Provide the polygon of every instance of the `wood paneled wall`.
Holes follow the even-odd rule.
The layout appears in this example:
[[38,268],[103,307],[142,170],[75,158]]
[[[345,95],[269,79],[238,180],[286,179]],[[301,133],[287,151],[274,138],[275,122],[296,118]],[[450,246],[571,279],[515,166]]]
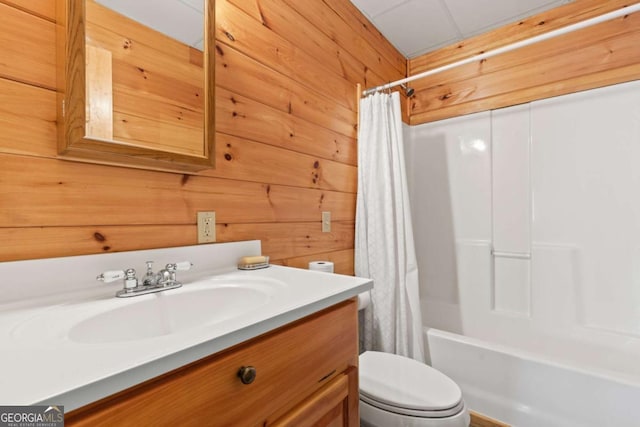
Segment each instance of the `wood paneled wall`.
[[[302,3],[296,0],[216,0],[216,90],[217,168],[195,176],[71,162],[56,159],[55,0],[0,0],[0,161],[0,261],[97,253],[196,244],[196,211],[216,210],[218,242],[261,238],[264,252],[277,262],[302,267],[311,259],[333,259],[339,272],[352,274],[356,179],[356,83],[369,87],[406,76],[406,60],[375,30],[348,0],[322,0]],[[321,233],[321,211],[331,211],[333,220],[331,233]]]
[[[339,272],[352,273],[356,178],[356,83],[368,87],[403,78],[408,62],[382,37],[348,0],[321,0],[301,3],[295,0],[216,0],[216,90],[217,168],[193,176],[63,161],[56,158],[55,0],[0,0],[0,177],[0,261],[196,244],[196,211],[216,210],[218,242],[261,238],[264,250],[276,262],[297,266],[319,258],[334,260]],[[634,14],[576,33],[412,83],[417,92],[410,102],[411,125],[513,104],[640,77],[640,14]],[[408,70],[412,74],[624,6],[625,0],[578,0],[565,6],[409,61]],[[321,233],[321,211],[332,211],[332,233]]]
[[[416,92],[410,103],[410,124],[414,125],[480,111],[494,109],[640,78],[640,12],[629,15],[507,53],[452,69],[411,83]],[[408,61],[408,73],[412,75],[571,24],[629,5],[628,0],[577,0],[568,4]]]

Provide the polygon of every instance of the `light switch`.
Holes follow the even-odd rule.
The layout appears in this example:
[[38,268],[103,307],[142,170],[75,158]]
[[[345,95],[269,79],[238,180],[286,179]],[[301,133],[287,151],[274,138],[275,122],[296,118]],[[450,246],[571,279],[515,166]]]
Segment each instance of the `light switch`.
[[322,214],[322,232],[330,232],[331,230],[331,212],[327,211],[323,211]]

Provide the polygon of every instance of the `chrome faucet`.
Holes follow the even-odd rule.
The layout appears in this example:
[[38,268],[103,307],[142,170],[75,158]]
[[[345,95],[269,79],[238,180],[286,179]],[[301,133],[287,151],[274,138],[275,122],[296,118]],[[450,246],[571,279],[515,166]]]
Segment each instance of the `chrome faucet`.
[[146,263],[147,269],[146,273],[141,280],[143,286],[152,286],[156,284],[156,277],[154,273],[153,272],[153,261],[147,261]]
[[164,269],[160,270],[156,276],[156,284],[163,287],[172,286],[177,283],[180,284],[176,280],[176,271],[183,271],[188,270],[192,267],[192,263],[185,261],[187,262],[173,263],[167,264]]
[[178,288],[183,285],[176,280],[176,271],[183,271],[190,270],[193,264],[188,261],[168,264],[156,274],[153,273],[153,261],[146,261],[147,269],[146,273],[141,280],[137,279],[135,270],[131,268],[124,270],[118,270],[106,271],[96,277],[97,280],[109,283],[120,279],[124,279],[124,287],[116,293],[116,297],[129,297],[158,292],[165,290]]

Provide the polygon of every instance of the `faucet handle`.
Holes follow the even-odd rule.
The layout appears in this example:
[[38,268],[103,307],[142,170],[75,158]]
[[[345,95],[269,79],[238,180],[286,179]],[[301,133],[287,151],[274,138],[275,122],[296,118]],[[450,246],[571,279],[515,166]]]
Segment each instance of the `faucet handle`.
[[124,288],[125,290],[130,289],[136,288],[138,285],[138,280],[136,277],[136,272],[134,269],[130,268],[126,270],[125,271],[125,275]]
[[185,271],[190,270],[193,265],[190,261],[182,261],[184,262],[179,262],[175,264],[175,269],[178,271]]
[[165,269],[170,272],[181,271],[185,271],[190,270],[193,265],[191,262],[187,261],[183,261],[183,262],[174,263],[170,263],[165,266]]
[[137,287],[138,283],[135,270],[130,268],[126,270],[118,270],[106,271],[96,277],[96,279],[105,283],[109,283],[120,279],[124,279],[124,289],[127,290]]
[[176,271],[183,271],[190,270],[193,264],[187,260],[182,262],[174,263],[170,263],[166,264],[165,269],[161,270],[157,275],[156,280],[158,284],[163,286],[172,285],[176,285],[180,286],[181,284],[176,281]]
[[123,270],[113,270],[109,271],[106,271],[96,277],[97,280],[102,281],[105,283],[109,283],[119,279],[124,279],[126,275],[125,271]]

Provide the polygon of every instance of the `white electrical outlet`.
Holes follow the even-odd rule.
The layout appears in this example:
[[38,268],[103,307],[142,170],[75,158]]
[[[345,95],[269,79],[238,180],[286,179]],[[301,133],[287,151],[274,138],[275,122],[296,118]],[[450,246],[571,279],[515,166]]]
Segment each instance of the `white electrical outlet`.
[[322,232],[331,232],[331,212],[327,211],[323,211],[322,214]]
[[216,227],[215,212],[198,212],[197,215],[198,241],[198,243],[208,243],[216,241]]

